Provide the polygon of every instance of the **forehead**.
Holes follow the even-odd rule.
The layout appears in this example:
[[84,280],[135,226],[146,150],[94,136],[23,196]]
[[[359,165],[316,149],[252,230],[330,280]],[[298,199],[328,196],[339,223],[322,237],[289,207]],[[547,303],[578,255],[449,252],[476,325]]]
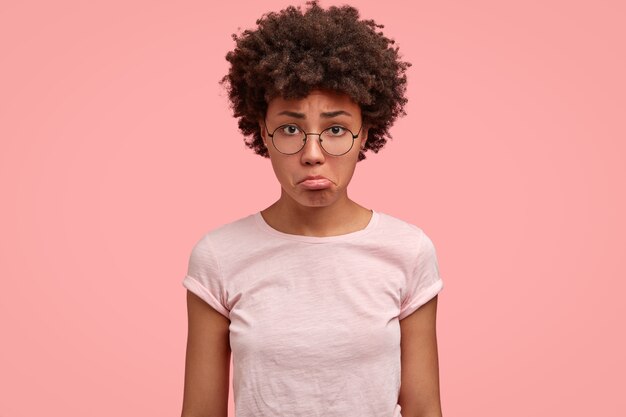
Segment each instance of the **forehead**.
[[282,97],[277,97],[269,101],[268,106],[268,115],[274,114],[285,110],[289,110],[304,113],[312,113],[342,110],[347,111],[354,115],[360,114],[360,107],[357,103],[353,101],[351,97],[343,93],[327,90],[312,90],[306,97],[299,99],[286,99]]

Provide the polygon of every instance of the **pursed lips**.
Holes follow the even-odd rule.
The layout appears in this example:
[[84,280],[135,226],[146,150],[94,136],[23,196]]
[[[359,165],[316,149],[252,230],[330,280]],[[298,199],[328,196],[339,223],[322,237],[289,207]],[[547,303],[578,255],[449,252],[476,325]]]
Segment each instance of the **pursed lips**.
[[329,179],[323,176],[319,175],[315,175],[315,176],[310,175],[297,182],[300,183],[301,183],[308,180],[326,180],[330,181]]
[[313,190],[318,190],[325,189],[330,187],[332,183],[329,179],[323,176],[317,175],[315,176],[308,176],[306,177],[298,183],[301,186],[306,189]]

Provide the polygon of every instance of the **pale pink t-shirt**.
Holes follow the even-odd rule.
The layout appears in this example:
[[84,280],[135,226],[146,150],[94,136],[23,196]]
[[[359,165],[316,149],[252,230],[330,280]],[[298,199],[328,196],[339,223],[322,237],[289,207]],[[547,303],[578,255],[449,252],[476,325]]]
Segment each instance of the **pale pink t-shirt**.
[[193,247],[183,285],[229,319],[233,367],[233,388],[236,417],[401,417],[398,399],[401,377],[399,320],[409,315],[440,292],[443,287],[433,243],[420,228],[384,213],[373,211],[369,224],[362,230],[338,236],[318,237],[287,234],[270,227],[259,212],[207,232]]

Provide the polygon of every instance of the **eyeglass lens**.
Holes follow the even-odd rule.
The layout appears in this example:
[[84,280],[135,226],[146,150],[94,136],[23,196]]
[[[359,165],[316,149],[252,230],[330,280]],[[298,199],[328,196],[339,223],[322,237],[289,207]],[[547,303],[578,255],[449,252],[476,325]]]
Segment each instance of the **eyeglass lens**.
[[[320,145],[327,153],[338,156],[346,153],[353,147],[354,137],[351,131],[345,128],[338,126],[333,126],[322,131],[319,136]],[[274,146],[282,153],[290,154],[299,152],[304,146],[306,141],[307,135],[304,131],[295,125],[284,125],[279,127],[274,131],[273,136]],[[307,134],[309,135],[318,136],[315,134]]]

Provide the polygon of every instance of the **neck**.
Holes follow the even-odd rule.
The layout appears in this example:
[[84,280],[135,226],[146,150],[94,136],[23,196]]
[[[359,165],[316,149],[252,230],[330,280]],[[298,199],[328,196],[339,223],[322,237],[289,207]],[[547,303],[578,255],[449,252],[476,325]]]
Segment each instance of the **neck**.
[[365,208],[348,198],[347,193],[342,198],[327,206],[312,207],[299,204],[286,194],[283,189],[281,193],[281,198],[262,212],[267,223],[275,229],[285,233],[309,236],[318,236],[322,237],[345,234],[365,228],[371,217],[371,211]]

